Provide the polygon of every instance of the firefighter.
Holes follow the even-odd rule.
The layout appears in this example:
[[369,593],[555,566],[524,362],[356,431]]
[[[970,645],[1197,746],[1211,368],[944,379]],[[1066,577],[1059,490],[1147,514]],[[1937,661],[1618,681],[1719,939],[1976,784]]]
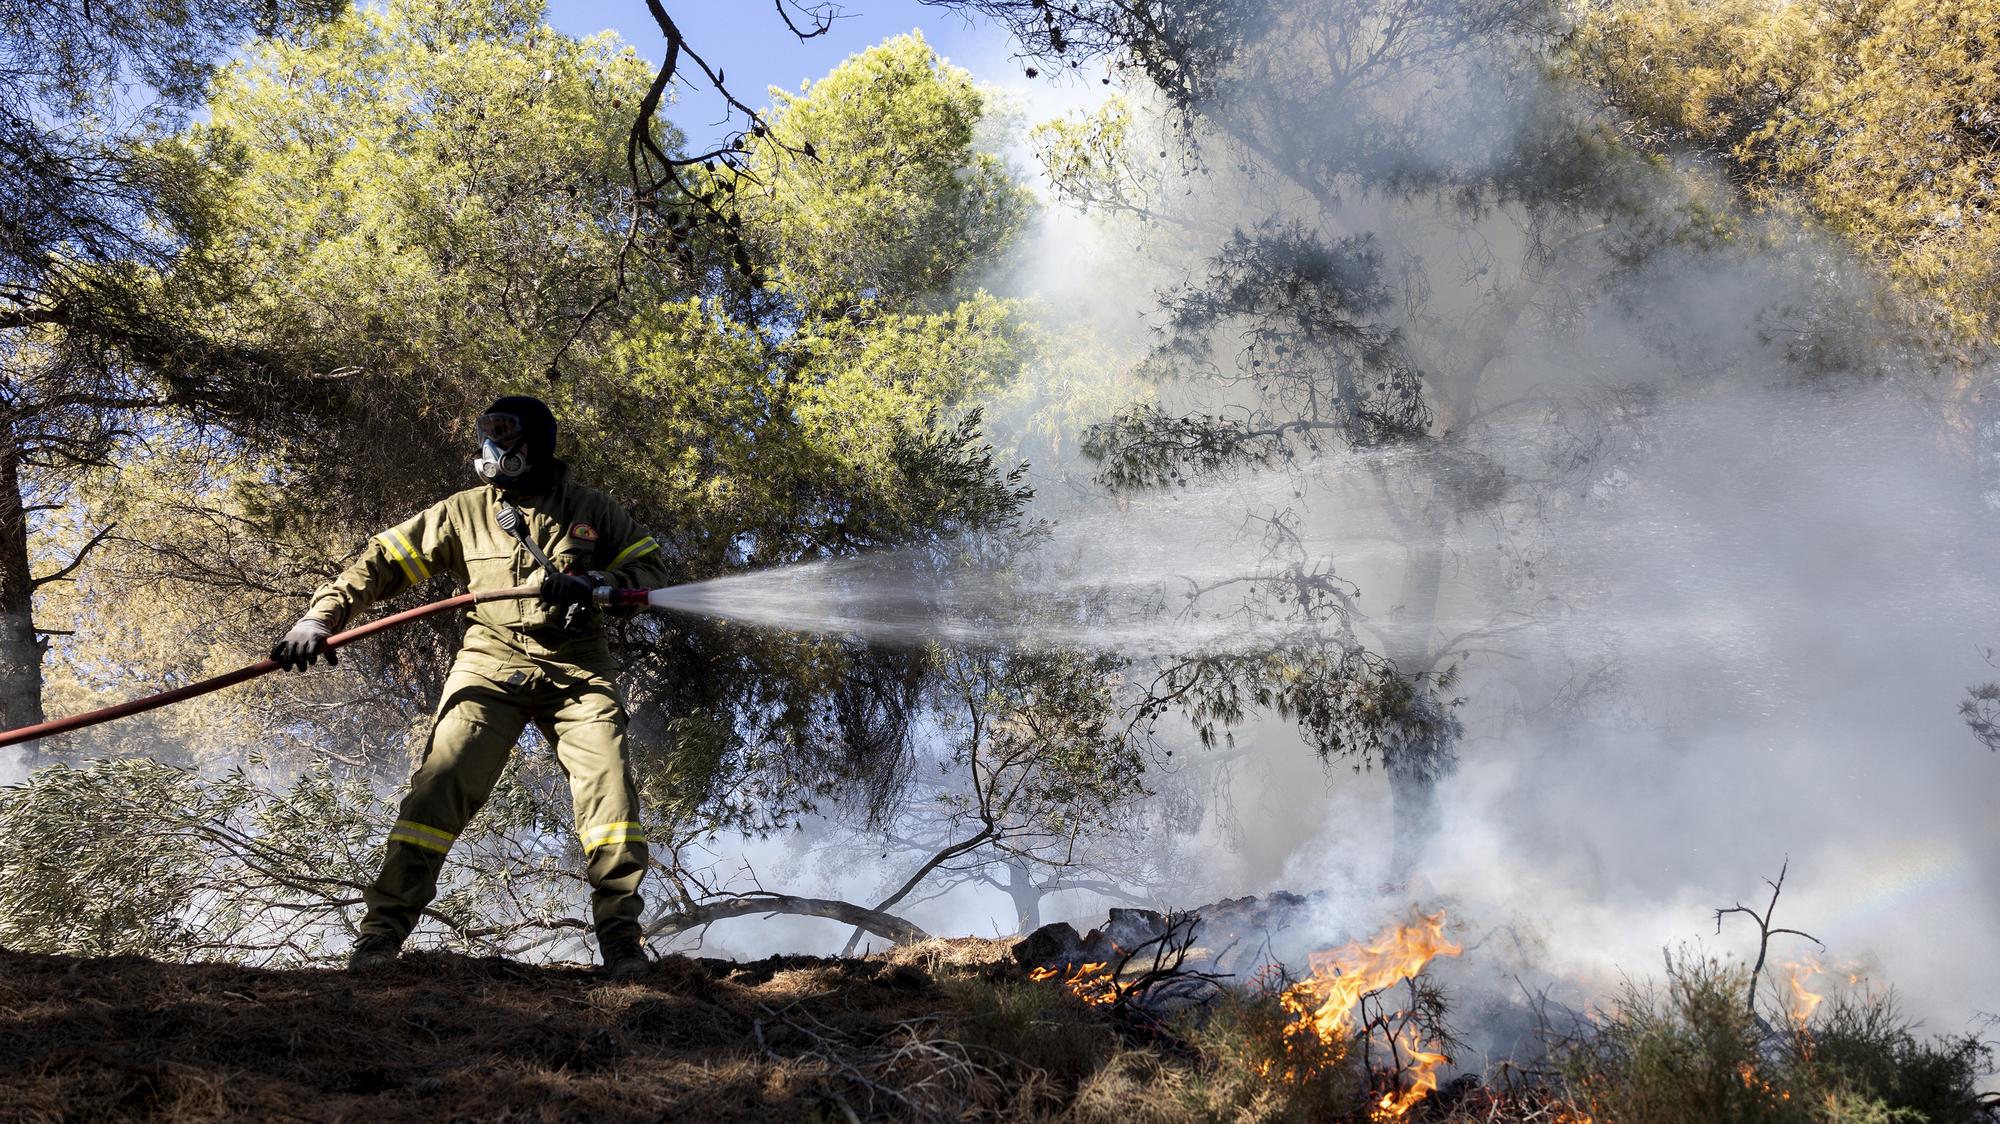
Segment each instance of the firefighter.
[[357,562],[314,592],[307,612],[272,649],[272,660],[301,672],[319,658],[337,662],[325,642],[370,605],[445,574],[474,592],[532,584],[541,564],[522,539],[532,540],[552,566],[541,578],[538,599],[492,601],[469,608],[465,636],[443,689],[429,741],[387,840],[381,873],[364,894],[366,912],[349,963],[358,968],[393,960],[437,888],[438,875],[451,845],[489,795],[527,721],[533,720],[555,746],[558,761],[571,782],[576,827],[587,862],[597,942],[606,970],[624,976],[645,965],[639,886],[649,858],[626,752],[625,720],[602,613],[592,603],[600,586],[653,587],[666,584],[666,562],[658,543],[607,495],[570,480],[568,465],[555,457],[557,424],[547,405],[531,397],[499,398],[478,420],[479,452],[472,464],[482,484],[458,493],[372,539]]

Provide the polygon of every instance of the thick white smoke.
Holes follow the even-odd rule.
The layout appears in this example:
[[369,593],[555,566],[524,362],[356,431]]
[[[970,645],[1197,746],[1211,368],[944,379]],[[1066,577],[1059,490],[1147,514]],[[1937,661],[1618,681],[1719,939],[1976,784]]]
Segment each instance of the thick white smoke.
[[[1030,380],[1043,390],[992,404],[998,441],[1028,453],[1071,578],[1144,591],[1255,570],[1260,556],[1244,517],[1293,507],[1308,545],[1359,586],[1365,633],[1381,641],[1406,626],[1396,600],[1407,548],[1433,545],[1449,559],[1435,630],[1477,632],[1463,645],[1460,766],[1440,787],[1444,819],[1409,888],[1382,893],[1391,829],[1382,774],[1320,763],[1282,721],[1256,718],[1191,771],[1210,799],[1188,840],[1206,859],[1184,885],[1156,889],[1180,906],[1275,888],[1328,895],[1300,945],[1330,945],[1390,921],[1414,901],[1451,908],[1473,948],[1445,971],[1492,984],[1477,1002],[1504,1005],[1517,984],[1559,983],[1578,1002],[1604,995],[1620,973],[1653,973],[1662,947],[1698,939],[1720,953],[1752,952],[1755,933],[1735,918],[1715,934],[1714,908],[1765,902],[1764,881],[1790,862],[1777,922],[1821,937],[1827,965],[1855,964],[1943,1031],[2000,1008],[2000,969],[1981,953],[2000,926],[2000,760],[1977,744],[1955,712],[1968,684],[1999,677],[1984,652],[2000,640],[1994,521],[1942,398],[1957,375],[1908,358],[1856,319],[1869,274],[1834,248],[1780,228],[1774,245],[1656,253],[1638,273],[1621,273],[1583,249],[1571,263],[1606,279],[1598,290],[1551,294],[1510,333],[1480,396],[1491,417],[1461,433],[1463,445],[1514,485],[1506,501],[1461,512],[1430,545],[1406,542],[1365,479],[1420,477],[1391,454],[1333,454],[1301,466],[1113,504],[1074,450],[1088,411],[1062,412],[1063,398],[1095,400],[1101,416],[1140,387],[1128,377],[1160,290],[1201,271],[1215,235],[1278,214],[1333,236],[1388,230],[1393,260],[1423,262],[1430,314],[1473,315],[1492,273],[1520,272],[1535,243],[1504,208],[1471,222],[1414,204],[1355,196],[1332,214],[1230,164],[1226,142],[1208,137],[1207,168],[1188,173],[1165,137],[1157,174],[1184,225],[1173,236],[1052,206],[1010,286],[1045,303],[1053,330],[1075,347]],[[943,605],[916,602],[861,563],[689,591],[690,607],[913,643],[938,627],[964,641],[1104,644],[1143,660],[1177,644],[1228,646],[1256,635],[1166,614],[1030,627],[979,620],[991,576],[967,573]],[[1005,929],[1005,901],[967,890],[912,911],[936,932]],[[864,899],[883,873],[794,859],[799,884]],[[811,946],[836,928],[811,922],[781,935]],[[1103,901],[1071,895],[1047,906],[1087,917]],[[1685,200],[1664,176],[1654,205],[1663,216]],[[1460,158],[1466,138],[1440,135],[1429,150]],[[772,931],[728,937],[773,949]],[[1816,950],[1796,941],[1773,949],[1783,959]],[[1504,129],[1505,105],[1479,122]],[[1168,406],[1196,401],[1166,386]]]

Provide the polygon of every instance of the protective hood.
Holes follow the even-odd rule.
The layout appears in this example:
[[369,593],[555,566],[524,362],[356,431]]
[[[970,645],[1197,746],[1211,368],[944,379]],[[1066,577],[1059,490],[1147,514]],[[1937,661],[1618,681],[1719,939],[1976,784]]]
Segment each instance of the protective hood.
[[509,396],[496,400],[478,419],[479,450],[471,465],[481,480],[507,490],[533,494],[543,490],[555,479],[557,425],[551,410],[539,400],[528,396]]

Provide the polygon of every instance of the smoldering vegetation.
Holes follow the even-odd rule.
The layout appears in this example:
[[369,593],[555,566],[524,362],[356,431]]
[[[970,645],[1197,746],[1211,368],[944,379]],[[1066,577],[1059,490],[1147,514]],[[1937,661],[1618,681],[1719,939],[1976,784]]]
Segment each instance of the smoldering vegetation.
[[[1752,213],[1712,168],[1683,152],[1637,152],[1561,62],[1561,20],[1517,6],[1243,4],[1110,57],[1127,80],[1125,100],[1038,135],[1057,228],[1007,282],[1047,301],[1049,329],[1070,351],[1046,359],[1041,386],[1075,386],[1074,352],[1092,349],[1100,413],[1072,420],[1091,440],[1049,441],[1050,397],[996,403],[997,436],[1030,457],[1048,533],[998,568],[957,559],[931,584],[895,555],[733,578],[683,595],[708,613],[899,643],[1066,644],[1112,652],[1135,681],[1175,661],[1317,647],[1382,655],[1459,727],[1427,742],[1414,797],[1381,790],[1407,737],[1317,737],[1268,706],[1226,726],[1229,780],[1200,776],[1191,836],[1224,849],[1156,895],[1191,900],[1273,888],[1333,891],[1347,904],[1321,921],[1331,934],[1359,927],[1410,895],[1462,904],[1470,927],[1525,939],[1533,974],[1591,990],[1654,961],[1659,946],[1705,934],[1724,953],[1743,948],[1707,916],[1792,860],[1791,921],[1903,986],[1913,1006],[1957,1026],[1994,1006],[2000,977],[1961,951],[2000,923],[2000,889],[1978,858],[2000,844],[1990,813],[2000,777],[1957,713],[1967,686],[1986,678],[1998,589],[1980,408],[1964,389],[1991,381],[1982,355],[1932,341],[1839,239],[1783,212]],[[1394,61],[1372,70],[1335,49],[1362,45]],[[1054,48],[1031,19],[1023,42]]]
[[[1978,1120],[1979,1046],[1969,1039],[1916,1039],[1881,1005],[1838,1005],[1775,1036],[1742,1006],[1741,972],[1699,960],[1676,965],[1661,990],[1627,989],[1618,1019],[1575,1039],[1555,1014],[1543,1070],[1502,1072],[1490,1086],[1463,1077],[1423,1088],[1355,1043],[1300,1035],[1282,983],[1214,990],[1207,1005],[1166,1016],[1138,999],[1137,980],[1089,988],[1033,976],[1004,942],[966,938],[922,942],[867,958],[772,957],[751,962],[668,956],[636,978],[616,983],[575,967],[425,952],[367,974],[0,953],[0,992],[16,1015],[0,1028],[0,1111],[19,1118],[201,1121],[258,1118],[425,1120],[446,1116],[586,1115],[609,1120],[654,1120],[667,1113],[711,1120],[825,1119],[1100,1122],[1135,1120],[1381,1120],[1397,1104],[1403,1117],[1460,1124],[1592,1119],[1793,1122],[1890,1108],[1894,1119]],[[1411,989],[1430,1026],[1445,1012],[1438,991]],[[1179,966],[1160,972],[1146,954],[1133,974],[1174,985]],[[1361,1010],[1376,1018],[1402,1000],[1367,996]]]
[[[1753,895],[1791,859],[1784,919],[1818,937],[1857,987],[1901,987],[1906,1005],[1948,1028],[1975,1027],[2000,996],[2000,980],[1973,950],[2000,924],[2000,886],[1980,858],[1997,846],[1995,765],[1958,713],[1968,686],[1989,678],[1995,595],[1986,353],[1933,338],[1837,236],[1784,211],[1749,212],[1711,165],[1686,152],[1622,148],[1618,119],[1538,53],[1554,36],[1466,33],[1531,13],[1491,6],[1250,5],[1217,9],[1118,58],[1144,76],[1125,105],[1041,137],[1059,200],[1094,216],[1094,237],[1053,239],[1021,275],[1030,291],[1051,278],[1059,332],[1130,347],[1104,393],[1126,399],[1087,458],[1040,464],[1057,512],[1078,516],[1072,481],[1089,474],[1134,496],[1116,517],[1084,509],[1076,526],[1106,528],[1095,573],[1124,579],[1156,558],[1157,634],[1175,635],[1191,606],[1224,621],[1263,592],[1333,575],[1353,598],[1322,614],[1260,605],[1243,631],[1196,634],[1224,653],[1291,628],[1385,654],[1416,680],[1452,669],[1450,688],[1432,691],[1463,728],[1428,745],[1434,809],[1396,822],[1395,739],[1325,755],[1362,769],[1317,775],[1293,723],[1271,710],[1233,729],[1225,810],[1204,815],[1192,899],[1277,887],[1333,891],[1320,931],[1349,933],[1412,897],[1457,905],[1486,953],[1492,1006],[1523,977],[1585,1004],[1654,969],[1661,947],[1700,937],[1717,956],[1755,954],[1712,910]],[[1373,72],[1341,50],[1360,42],[1400,60]],[[1022,41],[1064,54],[1035,16],[1022,11]],[[1421,859],[1398,861],[1405,832],[1421,837]],[[1391,44],[1382,18],[1422,25]],[[1200,595],[1224,571],[1246,582]],[[1412,875],[1383,895],[1383,869]],[[1130,343],[1135,314],[1153,331]]]

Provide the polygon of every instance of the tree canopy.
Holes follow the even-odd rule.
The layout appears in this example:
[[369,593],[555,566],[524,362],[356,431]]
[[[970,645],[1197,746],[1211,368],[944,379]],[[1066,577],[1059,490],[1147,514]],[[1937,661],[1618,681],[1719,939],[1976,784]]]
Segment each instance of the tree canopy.
[[[126,463],[88,468],[69,483],[74,528],[115,527],[97,556],[42,598],[42,614],[85,637],[54,644],[49,695],[60,708],[241,664],[365,538],[470,480],[471,420],[494,396],[521,391],[549,398],[566,428],[560,454],[668,541],[684,579],[903,546],[915,581],[967,549],[1007,551],[1029,493],[981,436],[979,403],[1004,388],[1042,342],[1019,305],[980,287],[1025,224],[1031,197],[1002,158],[979,147],[988,96],[912,34],[862,53],[766,112],[729,166],[691,166],[668,188],[632,184],[626,142],[655,73],[609,35],[576,42],[543,26],[539,4],[401,0],[253,44],[214,78],[201,120],[138,149],[172,187],[148,211],[173,251],[131,273],[125,292],[200,326],[200,351],[254,357],[260,382],[230,385],[204,413],[162,396],[114,439]],[[943,654],[681,620],[627,624],[625,679],[646,787],[664,838],[778,826],[831,795],[886,813],[914,766],[913,726],[969,704],[946,688]],[[414,629],[347,662],[361,673],[257,685],[161,714],[151,739],[132,727],[88,735],[71,750],[148,751],[196,769],[253,751],[282,777],[311,757],[392,773],[420,742],[451,638],[448,627]],[[1131,759],[1012,730],[1045,682],[1083,693],[1060,721],[1104,742],[1101,688],[1056,659],[988,664],[1007,688],[979,695],[981,739],[1000,737],[1029,771],[1124,777]],[[544,830],[563,815],[553,762],[529,758],[509,774],[483,821],[495,848],[571,846]],[[351,784],[311,782],[280,796],[155,770],[142,783],[180,785],[254,819],[270,798],[348,823],[369,803]],[[1055,822],[1130,786],[1112,778],[1037,796],[1037,822]],[[243,858],[221,837],[177,857],[189,886]],[[183,378],[193,355],[161,349],[126,364],[139,377]],[[465,903],[516,890],[476,874],[455,891]],[[651,145],[677,156],[682,140],[670,126],[642,117]],[[73,782],[124,791],[143,780],[131,771]]]
[[[297,41],[263,40],[217,80],[205,120],[152,150],[181,177],[171,221],[182,251],[150,284],[232,348],[267,356],[283,371],[283,404],[246,402],[238,423],[193,430],[167,415],[133,440],[153,453],[143,474],[100,477],[84,491],[127,529],[113,558],[79,578],[78,624],[155,619],[162,625],[144,649],[169,668],[255,650],[256,641],[358,542],[449,490],[469,484],[470,419],[497,395],[521,390],[548,396],[567,425],[563,456],[672,542],[688,577],[1006,528],[1025,495],[979,439],[975,401],[1018,365],[1033,343],[1014,305],[979,291],[975,278],[1019,228],[1026,197],[993,157],[972,147],[984,97],[913,36],[862,54],[772,113],[772,127],[825,155],[804,160],[778,145],[752,147],[744,163],[765,194],[743,211],[740,241],[707,227],[678,236],[635,222],[622,145],[650,71],[608,36],[578,43],[547,29],[532,3],[466,7],[417,0],[343,15]],[[837,642],[645,623],[630,664],[643,726],[662,738],[723,737],[708,758],[773,762],[780,790],[827,789],[900,753],[900,736],[824,699],[893,688],[918,657],[852,652]],[[404,687],[383,696],[406,728],[422,719],[443,634],[420,632],[366,662]],[[266,686],[267,731],[300,731],[282,693]],[[747,245],[773,281],[751,285],[729,262]],[[829,247],[878,247],[836,266]]]
[[1995,47],[2000,44],[2000,11],[1978,2],[1901,0],[1880,4],[1805,2],[1778,4],[1719,0],[1613,1],[1592,5],[1578,30],[1575,46],[1583,73],[1638,122],[1641,135],[1708,151],[1758,202],[1814,216],[1877,261],[1928,317],[1958,333],[1989,340],[2000,322],[2000,306],[1994,302],[1997,230],[1989,221],[2000,142]]

